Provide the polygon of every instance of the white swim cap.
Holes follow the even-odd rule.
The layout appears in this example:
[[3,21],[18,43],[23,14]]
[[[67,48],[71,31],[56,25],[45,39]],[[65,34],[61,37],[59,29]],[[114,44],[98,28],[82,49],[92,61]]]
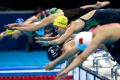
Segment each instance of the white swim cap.
[[92,32],[81,32],[77,34],[75,38],[75,43],[76,47],[83,51],[84,50],[85,50],[87,46],[88,46],[92,39]]

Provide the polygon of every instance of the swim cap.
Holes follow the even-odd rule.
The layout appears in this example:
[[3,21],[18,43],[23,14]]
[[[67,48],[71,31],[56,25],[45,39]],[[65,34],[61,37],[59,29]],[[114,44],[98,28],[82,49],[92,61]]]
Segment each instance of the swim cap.
[[49,14],[49,15],[61,12],[64,12],[60,9],[56,8],[52,8],[45,11]]
[[61,28],[66,28],[68,24],[68,18],[64,16],[58,16],[55,20],[53,24],[55,24],[53,25]]
[[24,21],[24,19],[22,18],[17,18],[15,22],[16,23],[23,23]]
[[8,35],[11,35],[15,33],[16,33],[17,30],[10,30],[8,29],[4,32]]
[[48,59],[52,61],[61,55],[62,52],[60,47],[58,46],[53,46],[49,48],[47,52]]
[[40,36],[44,36],[45,35],[45,31],[44,28],[41,28],[37,30],[36,29],[35,33]]
[[83,51],[84,50],[85,50],[87,46],[88,46],[92,39],[92,32],[81,32],[77,34],[75,38],[75,43],[76,47]]
[[[8,35],[11,35],[16,33],[17,30],[10,30],[8,29],[4,32]],[[15,22],[16,23],[23,23],[24,22],[23,18],[17,18]]]

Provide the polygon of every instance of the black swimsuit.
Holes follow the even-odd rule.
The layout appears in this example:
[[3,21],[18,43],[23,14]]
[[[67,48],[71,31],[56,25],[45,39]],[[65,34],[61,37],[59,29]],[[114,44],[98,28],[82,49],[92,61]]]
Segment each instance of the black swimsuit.
[[96,9],[91,7],[89,8],[84,8],[86,9],[80,8],[71,9],[67,10],[63,10],[64,13],[64,17],[65,16],[68,18],[69,22],[70,22],[77,19],[87,13],[90,12],[90,11]]
[[101,25],[109,23],[120,22],[120,16],[119,11],[117,11],[113,9],[98,9],[95,14],[91,19],[96,19],[99,23]]
[[[85,24],[85,27],[81,30],[83,31],[87,31],[92,28],[94,27],[92,26],[102,25],[110,23],[120,23],[120,10],[110,9],[97,9],[94,15],[88,20],[84,20]],[[83,20],[83,19],[82,18],[82,20]]]
[[106,46],[112,57],[120,64],[120,40],[116,41],[115,43],[111,44],[108,45],[108,43]]

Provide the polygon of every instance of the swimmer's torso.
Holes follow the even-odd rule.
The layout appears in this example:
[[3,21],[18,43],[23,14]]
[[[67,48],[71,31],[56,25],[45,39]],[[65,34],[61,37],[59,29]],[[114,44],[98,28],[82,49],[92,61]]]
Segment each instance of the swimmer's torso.
[[[120,24],[116,23],[110,23],[112,24],[107,24],[102,26],[102,27],[97,28],[93,31],[94,33],[97,32],[95,33],[99,32],[99,33],[104,35],[105,34],[109,34],[109,36],[110,34],[109,39],[105,40],[105,45],[108,50],[114,59],[119,63],[120,63],[120,36],[117,35],[120,35]],[[103,33],[100,33],[101,32]]]
[[107,48],[109,52],[116,61],[120,64],[120,39],[114,43],[107,45],[105,45]]
[[[40,21],[45,18],[52,14],[58,13],[63,11],[60,9],[54,8],[50,8],[52,9],[48,9],[42,12],[41,15],[42,16],[39,16],[37,21]],[[36,35],[43,36],[44,36],[46,32],[45,31],[46,28],[50,26],[53,30],[53,24],[52,23],[50,24],[44,28],[41,28],[35,31]]]
[[90,8],[92,7],[84,9],[82,8],[77,8],[65,10],[63,10],[64,14],[64,16],[66,16],[68,18],[69,22],[73,21],[77,19],[87,13],[92,10],[94,10],[94,8]]
[[119,24],[120,20],[120,11],[119,11],[112,9],[97,9],[93,16],[89,19],[87,20],[85,20],[85,26],[82,30],[82,31],[86,31],[93,27],[93,26],[106,24],[111,23],[117,23],[118,22]]

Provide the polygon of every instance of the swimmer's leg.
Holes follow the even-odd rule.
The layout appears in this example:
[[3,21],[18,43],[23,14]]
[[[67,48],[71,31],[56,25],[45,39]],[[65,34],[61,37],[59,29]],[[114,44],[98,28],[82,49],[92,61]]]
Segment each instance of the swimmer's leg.
[[108,1],[102,1],[104,2],[97,1],[97,3],[96,4],[86,5],[79,8],[87,9],[85,8],[91,8],[89,7],[94,8],[101,8],[106,6],[110,4],[110,2]]

